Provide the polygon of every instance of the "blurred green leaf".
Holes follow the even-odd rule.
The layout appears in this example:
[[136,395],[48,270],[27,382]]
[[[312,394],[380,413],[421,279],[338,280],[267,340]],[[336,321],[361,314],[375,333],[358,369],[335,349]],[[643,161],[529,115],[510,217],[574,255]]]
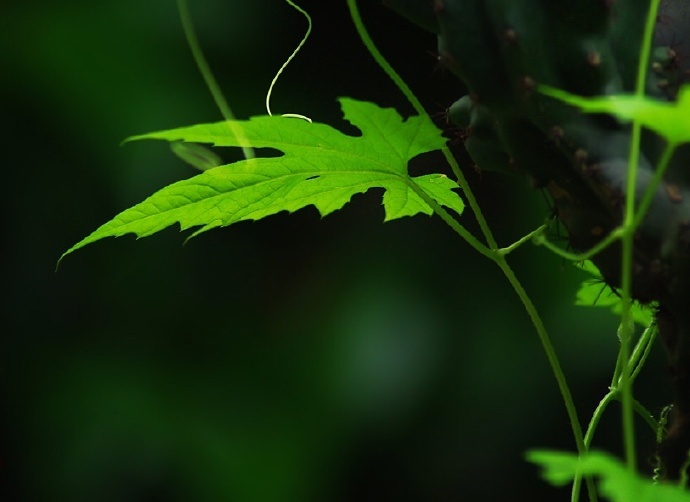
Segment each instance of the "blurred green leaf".
[[171,151],[182,160],[199,170],[204,171],[222,165],[222,159],[208,148],[194,143],[176,142],[170,144]]
[[690,141],[690,86],[685,86],[680,89],[677,101],[673,102],[664,101],[631,95],[615,95],[603,97],[580,97],[552,87],[544,85],[539,87],[539,91],[546,95],[575,106],[587,113],[607,113],[615,116],[622,121],[629,121],[636,120],[642,125],[667,139],[670,143],[674,145]]
[[[615,315],[620,316],[622,309],[621,299],[619,295],[608,286],[604,281],[598,269],[591,261],[587,260],[577,266],[592,276],[584,280],[576,294],[575,305],[590,307],[600,307],[609,308]],[[653,322],[653,308],[649,306],[645,306],[635,302],[631,307],[631,314],[634,321],[644,327],[648,327]]]
[[611,456],[600,452],[591,452],[585,457],[579,458],[577,454],[564,452],[540,450],[528,452],[527,460],[542,467],[543,476],[551,485],[562,486],[572,481],[576,475],[593,476],[600,478],[599,487],[600,494],[613,502],[690,502],[690,494],[679,486],[668,484],[656,484],[651,480],[632,473],[619,461]]

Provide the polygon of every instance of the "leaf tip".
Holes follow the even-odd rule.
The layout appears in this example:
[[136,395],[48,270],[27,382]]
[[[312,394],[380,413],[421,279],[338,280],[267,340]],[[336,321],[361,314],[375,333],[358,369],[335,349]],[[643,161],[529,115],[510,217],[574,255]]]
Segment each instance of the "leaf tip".
[[54,271],[56,274],[59,270],[59,268],[65,258],[81,246],[75,245],[70,248],[61,254],[57,261],[56,262]]

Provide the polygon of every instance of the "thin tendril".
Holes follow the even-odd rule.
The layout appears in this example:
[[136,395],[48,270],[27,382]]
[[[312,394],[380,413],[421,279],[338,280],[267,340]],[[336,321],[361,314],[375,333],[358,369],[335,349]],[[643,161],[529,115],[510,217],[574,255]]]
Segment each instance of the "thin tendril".
[[[297,47],[283,64],[275,75],[270,84],[266,97],[266,109],[269,116],[273,115],[270,108],[270,101],[273,89],[278,79],[286,67],[290,63],[305,44],[312,31],[312,21],[310,15],[291,0],[285,0],[287,3],[303,15],[306,19],[308,24],[307,31]],[[312,121],[309,117],[299,114],[282,114],[283,117],[299,118],[307,121],[311,123]]]

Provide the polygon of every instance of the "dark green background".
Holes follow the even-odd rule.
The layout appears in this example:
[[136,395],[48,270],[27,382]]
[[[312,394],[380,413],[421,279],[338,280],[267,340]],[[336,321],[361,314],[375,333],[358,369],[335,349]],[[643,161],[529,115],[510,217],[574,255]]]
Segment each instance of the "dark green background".
[[[438,220],[421,216],[384,224],[379,191],[356,197],[343,211],[322,220],[313,209],[209,232],[183,245],[185,237],[173,228],[138,242],[132,236],[100,242],[67,258],[56,275],[54,268],[59,254],[111,217],[167,184],[195,174],[158,142],[118,145],[127,135],[220,119],[186,46],[173,0],[50,1],[32,0],[4,5],[0,25],[4,132],[3,193],[4,273],[3,331],[0,358],[0,501],[100,501],[519,500],[568,499],[567,492],[548,488],[522,457],[532,447],[573,448],[567,418],[554,381],[529,319],[497,269],[467,246]],[[303,35],[304,20],[280,0],[200,0],[190,5],[203,47],[237,117],[261,114],[269,81]],[[350,96],[411,112],[408,104],[366,54],[350,22],[344,0],[302,0],[315,22],[313,37],[276,86],[272,107],[276,113],[301,113],[352,132],[342,120],[335,97]],[[602,311],[571,306],[581,274],[543,249],[525,246],[511,260],[550,328],[583,417],[587,419],[608,385],[616,349],[615,318]],[[371,0],[362,11],[380,47],[415,89],[431,113],[440,113],[461,93],[453,77],[434,66],[435,40]],[[466,161],[467,174],[501,243],[507,244],[539,225],[548,214],[548,204],[522,179],[475,173]],[[640,399],[656,412],[668,401],[662,351],[657,350],[640,380]],[[619,452],[618,413],[614,405],[597,438],[598,446]],[[440,157],[431,155],[414,163],[415,172],[445,170]],[[651,435],[642,430],[641,456],[651,453]],[[469,213],[462,220],[474,229]]]

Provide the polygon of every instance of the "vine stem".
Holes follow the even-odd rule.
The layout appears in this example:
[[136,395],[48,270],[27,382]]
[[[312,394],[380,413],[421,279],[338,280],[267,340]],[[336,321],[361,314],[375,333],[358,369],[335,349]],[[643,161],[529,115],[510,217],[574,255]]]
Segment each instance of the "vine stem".
[[[602,399],[592,415],[584,437],[585,446],[589,449],[592,443],[597,428],[602,417],[608,406],[612,401],[617,400],[621,401],[622,397],[620,386],[621,380],[621,369],[623,365],[619,358],[616,365],[609,391]],[[632,352],[628,365],[635,368],[630,376],[631,383],[635,380],[642,368],[650,352],[655,339],[657,332],[656,326],[652,324],[643,333],[637,343],[635,348]],[[659,423],[656,422],[652,415],[641,403],[633,399],[633,408],[637,413],[650,427],[656,433],[659,428]],[[577,472],[573,484],[573,490],[581,484],[582,476]]]
[[645,191],[634,219],[633,226],[637,228],[646,214],[654,197],[656,191],[664,176],[677,145],[673,143],[668,143],[665,147],[660,159],[656,167],[654,177]]
[[[194,60],[216,104],[232,133],[237,138],[244,144],[249,144],[243,131],[243,129],[235,124],[235,117],[220,88],[210,68],[199,43],[193,25],[186,0],[178,0],[177,4],[184,32]],[[247,160],[255,158],[254,149],[248,146],[243,146],[242,151],[244,156]]]
[[[506,260],[505,252],[488,248],[479,242],[470,234],[472,240],[467,241],[477,250],[495,263],[501,270],[513,288],[528,314],[536,331],[555,378],[568,415],[578,454],[582,456],[586,454],[588,450],[585,443],[581,426],[569,386],[552,342],[540,316],[530,297]],[[464,238],[464,234],[457,230],[462,228],[450,214],[412,181],[410,181],[410,188],[430,206],[439,217]],[[590,501],[596,502],[597,498],[596,490],[592,478],[587,476],[586,481]],[[579,483],[573,485],[572,496],[572,501],[579,501]]]
[[[501,270],[511,285],[527,312],[536,330],[559,388],[569,419],[578,453],[582,456],[587,452],[585,445],[581,426],[569,387],[552,342],[537,310],[526,291],[505,258],[505,252],[500,250],[476,199],[456,161],[447,146],[442,151],[459,183],[462,190],[488,244],[488,247],[482,244],[463,227],[444,209],[415,184],[411,182],[411,188],[456,232],[482,254],[492,260]],[[383,56],[375,45],[363,23],[355,0],[346,0],[355,27],[362,41],[374,59],[409,101],[420,117],[426,117],[431,121],[426,111],[409,87]],[[597,501],[597,496],[592,479],[588,477],[587,484],[590,500]],[[573,500],[579,499],[579,488],[573,487]]]
[[[628,173],[624,223],[624,234],[622,239],[621,282],[622,309],[621,318],[621,338],[620,357],[623,362],[620,379],[621,400],[623,409],[622,416],[623,439],[626,465],[631,474],[636,472],[636,456],[634,430],[634,405],[630,364],[630,343],[632,336],[632,323],[630,310],[632,299],[633,243],[636,225],[644,216],[636,217],[635,194],[640,155],[641,125],[638,120],[633,120],[628,167]],[[652,39],[660,0],[651,0],[643,35],[635,89],[635,97],[644,98],[646,78],[649,66]]]
[[[429,122],[433,122],[416,96],[398,73],[392,67],[375,45],[363,23],[355,0],[347,0],[348,5],[353,22],[362,41],[373,58],[410,103],[420,116],[426,118]],[[475,216],[490,249],[497,249],[497,244],[475,197],[451,151],[446,147],[441,150],[460,185],[471,209]]]

